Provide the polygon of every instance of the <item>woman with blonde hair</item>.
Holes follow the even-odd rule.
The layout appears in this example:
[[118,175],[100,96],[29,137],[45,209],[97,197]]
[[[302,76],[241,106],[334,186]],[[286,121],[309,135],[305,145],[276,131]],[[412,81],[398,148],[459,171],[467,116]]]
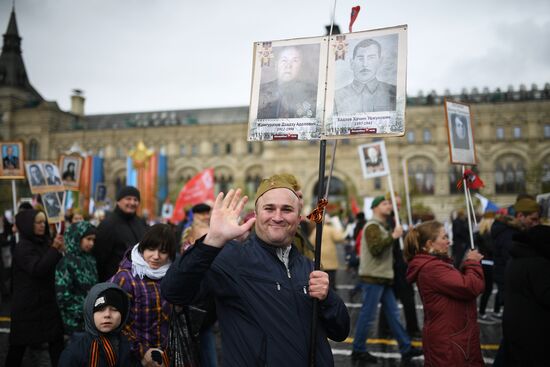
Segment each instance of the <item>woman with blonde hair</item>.
[[483,366],[484,362],[481,354],[477,316],[476,298],[484,290],[484,279],[480,261],[484,257],[476,250],[468,251],[460,271],[455,268],[448,254],[450,241],[443,225],[436,221],[427,221],[410,230],[405,239],[404,255],[408,263],[407,280],[410,284],[416,281],[424,307],[423,343],[425,362],[425,366]]

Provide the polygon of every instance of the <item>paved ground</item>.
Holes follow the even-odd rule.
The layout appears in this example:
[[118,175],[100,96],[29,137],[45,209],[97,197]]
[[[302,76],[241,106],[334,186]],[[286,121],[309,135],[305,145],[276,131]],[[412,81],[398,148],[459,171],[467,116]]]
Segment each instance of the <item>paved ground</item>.
[[[349,297],[349,291],[355,283],[355,278],[344,270],[340,270],[337,276],[337,288],[338,292],[348,307],[350,313],[352,330],[348,339],[341,343],[331,342],[336,366],[341,367],[353,366],[358,367],[363,366],[361,362],[354,363],[351,359],[351,344],[353,339],[355,323],[361,306],[359,295],[353,301]],[[380,359],[378,364],[370,364],[367,366],[400,366],[400,356],[395,340],[389,339],[380,339],[376,334],[377,326],[371,332],[370,338],[367,342],[369,351]],[[492,325],[481,325],[481,333],[482,353],[488,366],[492,365],[501,335],[501,325],[496,323]],[[8,344],[9,322],[9,301],[4,300],[0,305],[0,366],[4,362]],[[36,346],[26,352],[23,367],[50,367],[46,346]],[[423,313],[422,306],[417,293],[417,310],[420,323],[422,323]],[[423,366],[423,358],[414,358],[412,366]],[[413,344],[421,347],[421,339],[414,339]],[[488,305],[493,306],[492,298]]]

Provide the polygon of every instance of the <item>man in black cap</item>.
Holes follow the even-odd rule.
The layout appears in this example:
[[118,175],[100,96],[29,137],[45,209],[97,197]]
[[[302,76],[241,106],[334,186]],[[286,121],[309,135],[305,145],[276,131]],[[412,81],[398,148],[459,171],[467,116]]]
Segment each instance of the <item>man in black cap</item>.
[[142,218],[137,216],[137,211],[140,201],[140,193],[138,189],[132,186],[126,186],[119,191],[116,198],[116,206],[114,210],[98,227],[96,241],[93,251],[97,261],[97,265],[99,281],[105,281],[115,274],[126,250],[140,241],[146,229],[146,225]]

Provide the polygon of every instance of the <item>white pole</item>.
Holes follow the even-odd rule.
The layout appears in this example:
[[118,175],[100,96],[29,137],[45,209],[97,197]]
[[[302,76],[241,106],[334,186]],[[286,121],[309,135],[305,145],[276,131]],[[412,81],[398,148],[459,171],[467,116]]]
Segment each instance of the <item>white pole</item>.
[[468,203],[467,182],[465,176],[464,178],[465,167],[466,166],[462,165],[462,176],[464,193],[467,213],[468,223],[470,242],[471,249],[474,249],[473,231],[472,227],[472,223],[469,202]]
[[407,166],[406,161],[404,158],[402,161],[402,167],[404,179],[405,193],[406,197],[408,221],[409,227],[412,228],[413,226],[412,213],[408,181],[408,170]]
[[[394,194],[393,184],[390,171],[388,166],[388,183],[390,191],[391,198],[394,215],[394,219],[396,224],[396,226],[401,226],[398,210],[395,198],[395,192]],[[399,237],[399,241],[400,247],[403,251],[404,246],[402,237]]]
[[15,180],[11,180],[12,192],[12,200],[13,212],[14,218],[17,213],[17,204],[16,187]]

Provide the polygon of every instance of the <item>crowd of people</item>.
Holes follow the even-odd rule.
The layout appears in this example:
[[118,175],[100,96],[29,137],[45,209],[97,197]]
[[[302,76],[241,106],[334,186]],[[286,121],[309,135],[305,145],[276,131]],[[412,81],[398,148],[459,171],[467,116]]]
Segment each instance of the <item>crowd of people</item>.
[[[544,365],[546,347],[550,347],[545,331],[550,319],[550,226],[540,224],[540,207],[532,196],[522,194],[508,210],[483,214],[474,234],[475,250],[470,245],[468,226],[459,212],[450,231],[440,221],[425,221],[405,230],[394,217],[392,197],[400,204],[398,195],[378,196],[371,202],[372,215],[368,220],[362,212],[345,227],[337,216],[325,215],[322,237],[321,270],[313,268],[315,226],[303,217],[303,196],[295,176],[279,173],[261,181],[254,198],[254,212],[244,212],[248,199],[239,189],[219,194],[214,203],[200,203],[191,208],[187,220],[179,224],[163,223],[148,225],[138,214],[141,192],[130,185],[117,192],[115,209],[94,225],[75,209],[57,234],[41,208],[24,203],[15,215],[4,217],[2,241],[10,241],[12,256],[10,286],[1,290],[11,298],[11,322],[6,366],[20,366],[27,347],[47,343],[52,366],[142,366],[153,367],[177,365],[217,366],[220,359],[223,366],[283,365],[300,366],[308,364],[313,309],[317,309],[315,366],[333,366],[334,360],[328,339],[340,342],[353,335],[351,360],[375,364],[379,359],[367,349],[367,341],[381,305],[379,335],[395,337],[404,366],[423,353],[425,366],[484,366],[480,343],[480,324],[502,324],[502,338],[494,366]],[[347,269],[357,275],[357,284],[350,296],[361,295],[361,308],[352,335],[349,312],[336,287],[336,272],[343,267],[337,255],[339,245],[345,245]],[[414,285],[418,290],[424,311],[422,329],[417,318]],[[497,290],[492,314],[487,309],[494,282]],[[401,322],[398,300],[403,306],[405,325]],[[413,347],[412,339],[422,339],[422,348]],[[217,339],[221,340],[221,358],[218,354]]]

